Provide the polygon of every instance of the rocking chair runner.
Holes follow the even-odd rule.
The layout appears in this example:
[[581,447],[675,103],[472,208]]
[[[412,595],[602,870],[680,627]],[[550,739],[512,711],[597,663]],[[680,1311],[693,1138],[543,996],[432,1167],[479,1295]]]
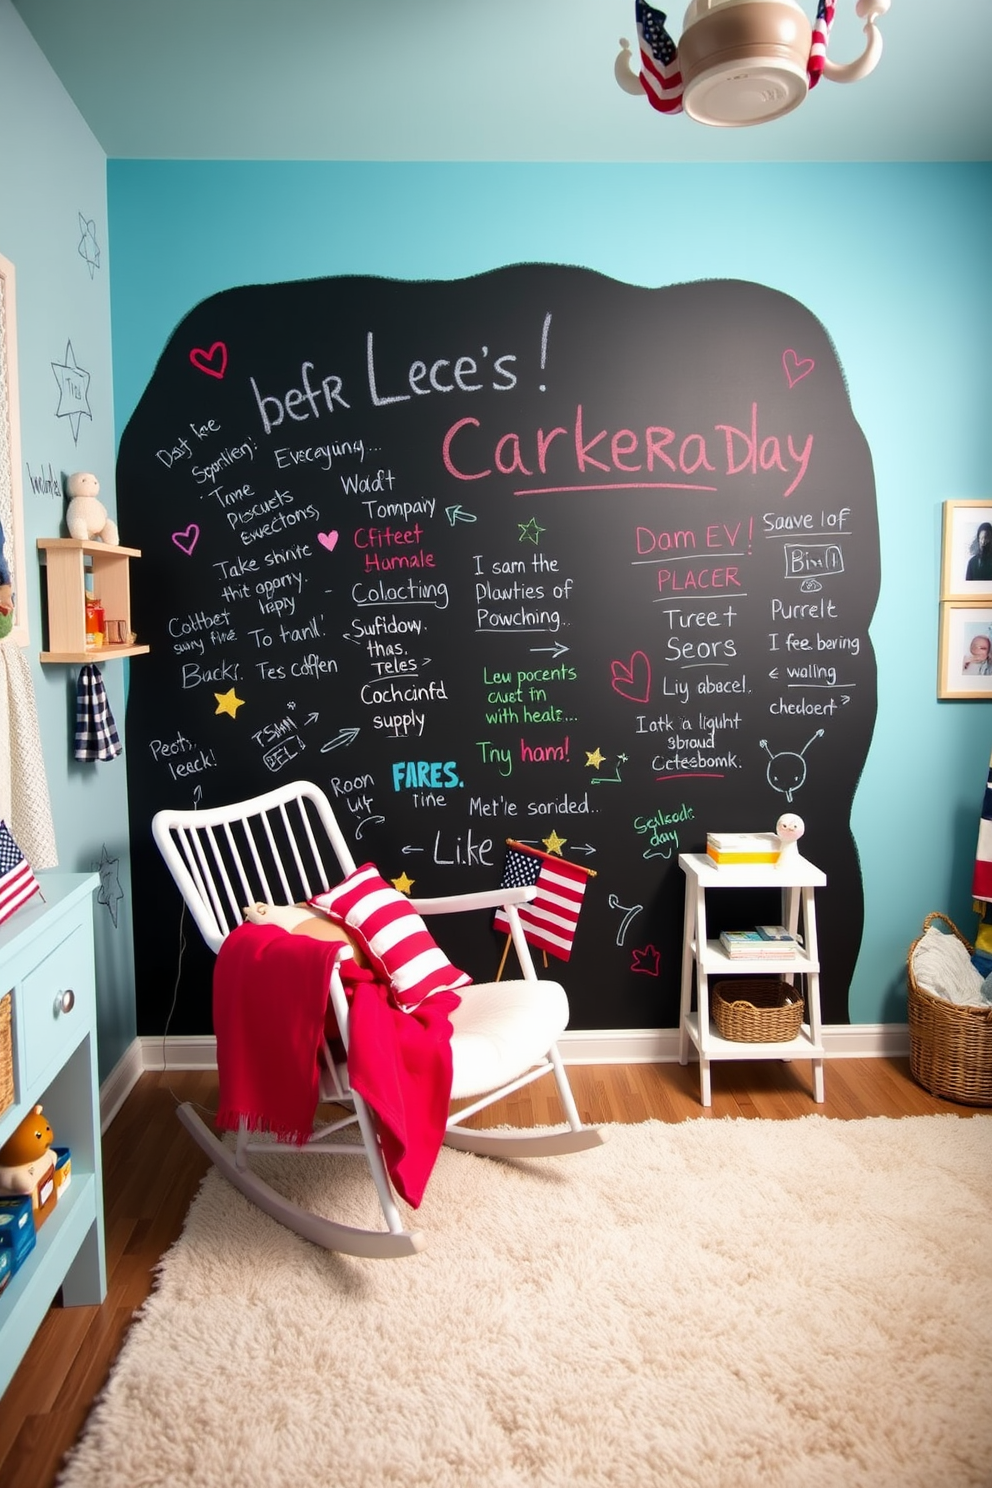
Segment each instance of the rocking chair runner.
[[[515,906],[534,898],[534,888],[507,888],[409,902],[420,915],[505,908],[523,978],[460,988],[461,1005],[451,1013],[452,1100],[469,1102],[448,1117],[444,1144],[486,1156],[522,1157],[567,1154],[602,1144],[602,1130],[582,1125],[556,1043],[569,1019],[567,996],[560,984],[537,977]],[[329,995],[342,1046],[336,1049],[324,1038],[319,1101],[344,1109],[344,1117],[316,1127],[304,1146],[253,1137],[242,1118],[233,1151],[211,1131],[191,1104],[181,1105],[178,1116],[200,1146],[239,1190],[278,1221],[323,1248],[366,1257],[395,1257],[416,1253],[427,1244],[423,1232],[405,1228],[385,1165],[373,1113],[348,1080],[349,1008],[340,969],[346,950],[330,970]],[[153,837],[205,942],[216,953],[252,903],[292,905],[311,899],[356,870],[354,860],[324,792],[308,782],[296,782],[245,801],[211,809],[157,812],[152,823]],[[386,1229],[368,1231],[319,1216],[286,1199],[249,1167],[249,1155],[254,1152],[315,1152],[364,1156],[370,1167]],[[567,1121],[562,1130],[477,1130],[462,1124],[465,1119],[551,1071]],[[343,1130],[357,1126],[361,1140],[334,1140]]]

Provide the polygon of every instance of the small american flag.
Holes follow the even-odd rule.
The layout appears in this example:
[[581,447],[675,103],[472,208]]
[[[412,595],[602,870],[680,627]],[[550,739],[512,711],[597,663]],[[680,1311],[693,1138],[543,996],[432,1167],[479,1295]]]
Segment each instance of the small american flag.
[[972,894],[975,899],[992,900],[992,761],[990,765],[983,801],[973,877]]
[[5,822],[0,819],[0,924],[40,890],[40,886],[30,866],[15,842]]
[[[569,960],[580,910],[589,874],[586,870],[564,860],[516,844],[508,848],[500,888],[537,885],[538,895],[532,902],[518,906],[518,914],[525,937],[530,944],[564,961]],[[510,933],[509,922],[504,910],[496,910],[493,928],[506,934]]]
[[644,0],[636,0],[636,23],[641,63],[640,80],[649,101],[656,110],[668,114],[682,111],[683,84],[678,59],[677,47],[666,28],[666,13],[655,9]]
[[835,10],[834,0],[819,0],[816,17],[813,27],[811,49],[807,67],[809,87],[814,87],[823,73],[829,32],[833,22]]

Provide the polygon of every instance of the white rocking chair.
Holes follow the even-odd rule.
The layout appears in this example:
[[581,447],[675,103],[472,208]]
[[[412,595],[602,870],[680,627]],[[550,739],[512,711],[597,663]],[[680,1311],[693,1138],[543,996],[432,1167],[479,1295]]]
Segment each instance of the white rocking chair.
[[[523,979],[463,986],[460,1005],[452,1014],[453,1101],[470,1102],[448,1116],[444,1144],[486,1156],[513,1158],[567,1154],[598,1146],[606,1139],[602,1130],[582,1124],[556,1044],[570,1017],[566,995],[559,983],[538,979],[515,907],[535,897],[532,888],[506,888],[410,902],[420,915],[505,908]],[[343,1109],[344,1117],[316,1127],[303,1147],[252,1136],[243,1118],[233,1151],[213,1133],[190,1103],[180,1106],[179,1119],[230,1182],[269,1215],[320,1247],[364,1257],[398,1257],[422,1251],[427,1241],[421,1231],[405,1228],[380,1149],[374,1114],[348,1082],[349,1015],[338,959],[330,974],[329,994],[345,1058],[324,1039],[319,1101]],[[204,810],[160,811],[152,820],[153,837],[206,943],[215,953],[252,903],[292,905],[311,899],[354,871],[356,865],[325,794],[309,782],[295,782],[243,802]],[[317,1152],[364,1156],[370,1166],[386,1229],[363,1229],[322,1217],[290,1201],[250,1169],[248,1156],[254,1152]],[[551,1071],[567,1123],[557,1130],[477,1130],[462,1124],[465,1119]],[[338,1134],[357,1125],[361,1140],[335,1141]]]

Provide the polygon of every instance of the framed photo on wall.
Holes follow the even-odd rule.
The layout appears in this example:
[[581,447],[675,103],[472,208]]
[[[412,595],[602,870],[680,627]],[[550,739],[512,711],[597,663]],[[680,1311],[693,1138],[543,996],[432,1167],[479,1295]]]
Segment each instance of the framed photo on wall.
[[14,265],[0,254],[0,642],[10,636],[17,645],[28,645],[27,608],[24,590],[25,570],[16,340],[15,278]]
[[941,589],[941,600],[970,600],[974,602],[987,595],[992,603],[992,498],[985,500],[949,500],[944,502],[943,513]]
[[992,603],[986,606],[944,601],[940,606],[938,681],[938,698],[977,699],[992,699]]

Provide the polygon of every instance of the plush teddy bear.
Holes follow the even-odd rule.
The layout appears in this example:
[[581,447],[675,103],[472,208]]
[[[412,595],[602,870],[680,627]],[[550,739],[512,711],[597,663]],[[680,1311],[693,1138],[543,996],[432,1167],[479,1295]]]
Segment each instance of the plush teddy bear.
[[36,1207],[40,1202],[43,1179],[54,1170],[56,1155],[51,1145],[55,1135],[43,1112],[43,1108],[39,1103],[18,1126],[0,1150],[0,1191],[16,1194],[32,1194]]
[[94,473],[76,472],[66,478],[66,494],[70,498],[66,516],[67,529],[71,538],[86,540],[98,538],[108,545],[119,546],[118,529],[114,521],[109,518],[106,508],[99,500],[100,484]]

